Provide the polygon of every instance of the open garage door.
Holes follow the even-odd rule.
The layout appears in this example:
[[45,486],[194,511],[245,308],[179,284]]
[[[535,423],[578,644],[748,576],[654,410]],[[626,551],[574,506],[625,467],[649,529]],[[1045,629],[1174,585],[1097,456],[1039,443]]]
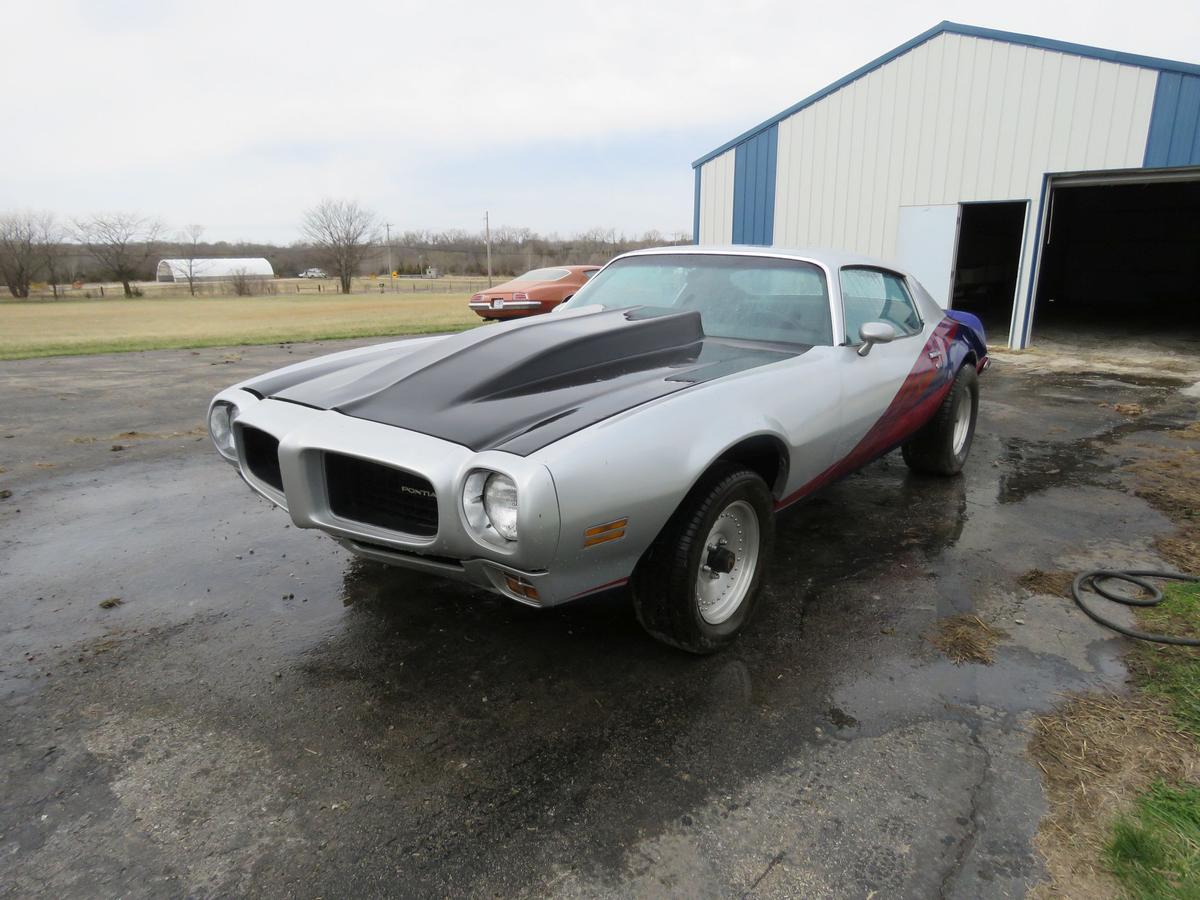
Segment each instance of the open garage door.
[[975,202],[962,204],[953,286],[952,308],[976,314],[983,323],[990,342],[1002,343],[1009,333],[1019,273],[1028,202],[1023,201]]
[[1033,323],[1033,336],[1070,340],[1072,335],[1152,337],[1200,341],[1200,168],[1185,170],[1056,178],[1052,181],[1040,259]]

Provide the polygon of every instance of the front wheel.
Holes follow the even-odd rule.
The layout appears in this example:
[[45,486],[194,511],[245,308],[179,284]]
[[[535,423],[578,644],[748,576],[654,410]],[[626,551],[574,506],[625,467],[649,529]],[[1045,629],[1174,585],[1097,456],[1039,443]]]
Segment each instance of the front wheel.
[[723,464],[710,471],[686,497],[638,565],[631,583],[635,611],[643,627],[656,639],[693,653],[711,653],[732,642],[748,621],[756,605],[774,542],[774,521],[772,497],[761,476],[734,464]]
[[963,468],[971,447],[978,413],[979,385],[977,372],[969,362],[961,368],[941,405],[930,421],[908,442],[902,446],[903,458],[911,470],[920,473],[947,476],[958,474]]

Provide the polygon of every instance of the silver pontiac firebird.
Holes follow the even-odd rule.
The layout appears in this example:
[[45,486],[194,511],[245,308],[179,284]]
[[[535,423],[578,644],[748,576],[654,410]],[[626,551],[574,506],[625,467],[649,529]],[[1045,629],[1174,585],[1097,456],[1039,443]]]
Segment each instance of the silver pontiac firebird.
[[207,417],[214,444],[251,487],[288,512],[297,527],[321,529],[357,555],[476,584],[527,605],[547,607],[627,585],[639,620],[653,636],[690,652],[711,652],[734,640],[753,612],[772,550],[775,513],[899,446],[912,470],[951,477],[960,471],[970,451],[978,406],[978,376],[988,364],[983,328],[973,315],[942,310],[915,279],[893,266],[847,253],[759,248],[664,247],[618,256],[554,313],[451,335],[394,342],[324,356],[244,381],[215,396]]

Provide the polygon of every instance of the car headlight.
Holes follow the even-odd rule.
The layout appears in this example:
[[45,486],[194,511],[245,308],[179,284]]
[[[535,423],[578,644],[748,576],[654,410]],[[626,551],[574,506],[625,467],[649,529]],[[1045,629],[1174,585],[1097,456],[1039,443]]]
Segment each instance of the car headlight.
[[515,483],[508,476],[498,473],[493,473],[488,477],[484,487],[483,500],[485,514],[497,532],[507,540],[514,541],[518,538],[517,519],[517,489]]
[[510,477],[501,473],[484,470],[474,470],[468,477],[464,487],[463,504],[469,525],[481,536],[495,541],[496,536],[505,541],[516,541],[518,537],[517,517],[518,511],[517,486]]
[[235,460],[237,455],[233,431],[233,422],[237,414],[237,409],[233,404],[226,402],[216,402],[209,411],[208,426],[210,435],[217,449],[226,459]]

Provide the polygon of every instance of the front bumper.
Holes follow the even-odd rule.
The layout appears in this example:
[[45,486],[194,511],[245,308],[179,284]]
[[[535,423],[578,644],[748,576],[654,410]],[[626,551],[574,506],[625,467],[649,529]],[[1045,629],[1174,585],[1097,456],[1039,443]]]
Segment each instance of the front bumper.
[[[545,466],[500,450],[480,452],[424,434],[278,400],[262,400],[244,391],[231,388],[214,398],[237,406],[234,428],[239,473],[254,490],[288,512],[295,526],[322,530],[359,556],[471,583],[532,606],[552,606],[583,592],[589,583],[587,570],[562,571],[552,568],[559,544],[559,510],[553,480]],[[413,473],[430,481],[437,499],[437,530],[432,536],[418,536],[339,517],[330,509],[324,462],[324,453],[344,454]],[[476,533],[466,519],[462,499],[466,478],[477,469],[501,472],[514,480],[520,499],[518,517],[519,542],[507,542]],[[282,490],[255,474],[247,458],[245,428],[255,428],[279,440],[278,459]]]

